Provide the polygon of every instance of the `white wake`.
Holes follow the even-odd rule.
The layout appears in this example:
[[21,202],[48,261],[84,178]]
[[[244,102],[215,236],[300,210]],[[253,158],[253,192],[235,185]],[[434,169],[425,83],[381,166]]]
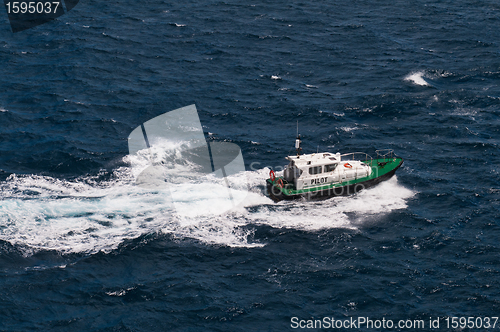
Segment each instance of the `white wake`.
[[179,239],[195,239],[203,243],[242,247],[253,247],[266,245],[253,239],[252,234],[259,225],[313,231],[331,228],[342,228],[357,229],[362,221],[372,215],[389,213],[394,210],[407,208],[406,202],[414,193],[400,185],[395,177],[372,188],[363,191],[353,196],[337,197],[322,201],[311,202],[302,200],[275,203],[263,194],[265,180],[268,176],[269,169],[242,172],[234,176],[233,181],[238,181],[238,177],[245,177],[249,185],[249,191],[244,203],[222,214],[211,214],[210,208],[227,202],[226,198],[219,201],[218,196],[228,191],[220,179],[213,178],[209,184],[206,179],[199,183],[187,183],[178,185],[174,190],[186,194],[186,200],[181,202],[188,213],[178,213],[172,202],[169,190],[148,190],[135,185],[134,170],[125,167],[115,171],[115,179],[107,182],[96,182],[89,178],[69,181],[34,175],[12,176],[0,184],[0,239],[9,242],[22,250],[28,255],[41,250],[55,250],[62,253],[95,253],[101,251],[109,252],[115,249],[127,239],[135,239],[145,234],[164,233]]

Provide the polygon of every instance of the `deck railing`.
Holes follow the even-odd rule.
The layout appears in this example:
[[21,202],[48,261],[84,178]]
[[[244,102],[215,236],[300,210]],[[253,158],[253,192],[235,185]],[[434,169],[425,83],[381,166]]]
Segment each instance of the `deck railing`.
[[[346,161],[357,160],[370,164],[373,162],[373,158],[369,155],[367,153],[361,152],[355,152],[351,153],[341,154],[341,161]],[[379,160],[381,159],[385,161],[386,160],[390,160],[394,158],[395,156],[394,151],[391,149],[384,149],[382,150],[376,150],[377,155],[376,159]]]
[[377,155],[377,159],[393,159],[394,157],[394,151],[391,149],[385,149],[381,150],[376,150]]
[[352,153],[342,154],[341,157],[341,161],[348,161],[357,160],[365,162],[369,162],[371,163],[373,159],[371,156],[366,153],[362,152],[354,152]]

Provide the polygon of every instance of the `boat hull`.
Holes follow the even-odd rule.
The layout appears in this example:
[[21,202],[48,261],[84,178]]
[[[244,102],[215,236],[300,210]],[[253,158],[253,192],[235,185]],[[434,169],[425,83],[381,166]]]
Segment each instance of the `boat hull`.
[[275,201],[288,200],[303,198],[310,200],[320,199],[324,199],[335,196],[345,196],[353,194],[367,188],[372,187],[381,182],[390,179],[395,173],[397,169],[403,164],[403,158],[395,158],[394,165],[384,172],[379,172],[387,165],[380,166],[380,163],[375,164],[377,165],[372,167],[374,171],[383,174],[373,177],[367,177],[366,180],[361,179],[355,183],[347,182],[344,184],[327,188],[321,187],[315,190],[311,189],[305,192],[298,192],[294,190],[285,190],[277,185],[277,181],[266,180],[266,186],[269,197]]

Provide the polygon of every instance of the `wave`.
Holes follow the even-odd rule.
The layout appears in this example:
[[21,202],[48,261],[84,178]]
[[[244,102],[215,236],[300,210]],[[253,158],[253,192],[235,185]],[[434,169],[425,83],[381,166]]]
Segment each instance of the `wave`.
[[424,78],[426,74],[424,71],[418,71],[420,72],[415,72],[410,74],[403,79],[406,81],[408,81],[420,86],[430,86],[430,85]]

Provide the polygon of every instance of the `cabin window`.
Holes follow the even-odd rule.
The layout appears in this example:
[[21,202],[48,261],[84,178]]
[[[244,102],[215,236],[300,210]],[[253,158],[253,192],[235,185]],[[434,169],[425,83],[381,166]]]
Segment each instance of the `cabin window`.
[[328,164],[330,165],[325,165],[325,173],[330,172],[335,170],[337,166],[337,164]]
[[309,174],[312,175],[318,174],[322,173],[322,166],[318,166],[314,167],[310,167],[309,170]]

